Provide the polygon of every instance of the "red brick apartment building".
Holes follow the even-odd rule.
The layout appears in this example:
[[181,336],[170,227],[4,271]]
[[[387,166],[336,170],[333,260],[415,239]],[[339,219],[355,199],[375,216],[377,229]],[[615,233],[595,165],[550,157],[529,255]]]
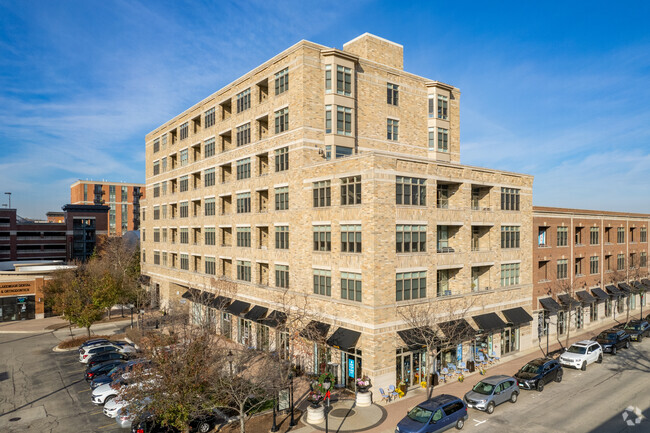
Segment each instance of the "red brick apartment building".
[[39,222],[23,218],[17,215],[17,209],[0,209],[0,261],[69,260],[77,259],[84,260],[92,253],[99,238],[108,234],[108,207],[92,205],[74,205],[68,204],[63,207],[63,222]]
[[70,186],[71,204],[98,205],[106,204],[110,209],[108,214],[109,228],[108,236],[120,236],[130,230],[139,230],[140,222],[140,201],[145,198],[145,191],[144,184],[116,182],[83,180],[79,180]]
[[533,206],[533,309],[537,331],[534,335],[534,343],[543,344],[548,331],[550,337],[560,339],[568,332],[575,333],[605,324],[609,321],[613,324],[640,315],[642,307],[645,315],[647,299],[645,291],[650,290],[650,284],[647,258],[649,253],[648,234],[650,215]]

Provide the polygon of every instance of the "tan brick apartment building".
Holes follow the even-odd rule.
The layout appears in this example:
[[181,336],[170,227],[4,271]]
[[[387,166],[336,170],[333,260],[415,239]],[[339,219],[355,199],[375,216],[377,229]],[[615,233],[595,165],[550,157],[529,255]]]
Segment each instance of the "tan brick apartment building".
[[71,204],[100,205],[105,204],[110,207],[109,214],[109,236],[121,236],[128,231],[139,230],[140,222],[140,202],[145,196],[144,184],[85,180],[79,180],[70,185]]
[[142,209],[142,267],[166,307],[193,290],[215,293],[209,281],[214,277],[233,282],[238,288],[224,312],[193,303],[193,315],[209,314],[221,332],[249,346],[278,348],[285,338],[273,329],[284,291],[307,296],[309,308],[323,325],[329,345],[314,344],[295,361],[310,372],[330,368],[341,385],[353,386],[353,378],[365,373],[380,387],[402,380],[414,385],[428,371],[422,348],[409,347],[397,333],[408,328],[397,311],[413,304],[438,303],[442,312],[456,299],[471,299],[471,308],[463,319],[478,336],[441,354],[436,369],[459,359],[468,360],[477,341],[487,350],[503,356],[531,346],[532,334],[530,311],[532,286],[532,176],[460,165],[459,120],[459,89],[403,71],[403,46],[365,33],[338,50],[306,41],[299,42],[146,135],[146,200]]
[[[648,280],[648,227],[650,223],[650,215],[534,206],[533,211],[533,234],[535,238],[533,248],[533,309],[536,314],[534,339],[546,339],[547,328],[551,338],[559,338],[571,328],[570,332],[592,328],[615,320],[624,321],[633,314],[638,318],[641,307],[646,305],[646,296],[641,294],[650,284]],[[572,303],[576,311],[569,317],[567,310]]]

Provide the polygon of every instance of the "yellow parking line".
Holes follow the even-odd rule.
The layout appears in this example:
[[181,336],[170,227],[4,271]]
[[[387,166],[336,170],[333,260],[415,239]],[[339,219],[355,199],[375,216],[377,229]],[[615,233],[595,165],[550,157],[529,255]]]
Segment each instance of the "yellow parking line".
[[78,391],[78,393],[88,392],[92,390],[88,389],[84,389],[86,390]]
[[90,415],[92,415],[103,414],[103,410],[102,410],[95,412],[91,412]]
[[99,427],[97,428],[100,429],[104,429],[112,427],[116,427],[118,425],[115,422],[114,423],[107,425]]

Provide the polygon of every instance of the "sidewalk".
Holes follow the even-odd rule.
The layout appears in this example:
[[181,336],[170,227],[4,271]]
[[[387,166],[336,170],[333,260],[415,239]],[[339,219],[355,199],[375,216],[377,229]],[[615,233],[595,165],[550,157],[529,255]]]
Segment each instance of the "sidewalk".
[[[14,333],[25,334],[54,333],[57,338],[62,339],[69,338],[70,334],[69,322],[59,317],[49,317],[49,318],[0,323],[0,333]],[[131,319],[126,317],[122,320],[107,322],[98,322],[90,328],[91,334],[113,334],[121,332],[125,327],[130,326]],[[74,336],[82,335],[87,333],[86,328],[78,328],[73,326],[72,331]]]
[[[396,424],[404,417],[408,410],[426,399],[426,389],[421,388],[410,391],[402,398],[389,403],[380,403],[380,398],[378,390],[373,390],[373,398],[374,404],[370,407],[377,407],[383,411],[371,411],[366,408],[354,408],[350,400],[342,400],[333,404],[330,413],[337,409],[348,410],[352,407],[354,411],[351,416],[330,418],[330,430],[343,432],[348,431],[363,431],[369,433],[394,433]],[[528,350],[506,358],[506,360],[490,366],[486,370],[486,376],[499,375],[513,375],[528,361],[545,356],[545,342],[543,347],[534,347]],[[450,394],[461,398],[483,377],[477,371],[466,375],[463,383],[457,381],[442,383],[434,388],[433,395]],[[582,340],[589,339],[606,329],[610,328],[616,324],[609,321],[606,325],[586,331],[570,338],[569,344]],[[294,431],[300,433],[313,433],[323,431],[324,423],[312,427],[306,426]],[[549,348],[550,353],[562,350],[567,339],[563,338],[560,342],[556,341],[550,341]],[[342,410],[335,413],[342,414]]]

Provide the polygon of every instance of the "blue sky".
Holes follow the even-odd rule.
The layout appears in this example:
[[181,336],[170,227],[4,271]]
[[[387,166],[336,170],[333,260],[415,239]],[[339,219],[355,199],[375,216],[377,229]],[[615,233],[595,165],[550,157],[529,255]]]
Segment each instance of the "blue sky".
[[69,202],[69,184],[80,178],[144,182],[144,137],[149,131],[301,39],[341,48],[344,43],[367,31],[404,45],[406,71],[452,84],[461,89],[461,161],[466,164],[534,174],[534,204],[541,205],[650,213],[650,7],[647,1],[633,1],[618,5],[598,1],[582,2],[415,2],[331,1],[327,2],[123,1],[64,1],[0,0],[0,192],[12,191],[12,205],[25,217],[41,217]]

